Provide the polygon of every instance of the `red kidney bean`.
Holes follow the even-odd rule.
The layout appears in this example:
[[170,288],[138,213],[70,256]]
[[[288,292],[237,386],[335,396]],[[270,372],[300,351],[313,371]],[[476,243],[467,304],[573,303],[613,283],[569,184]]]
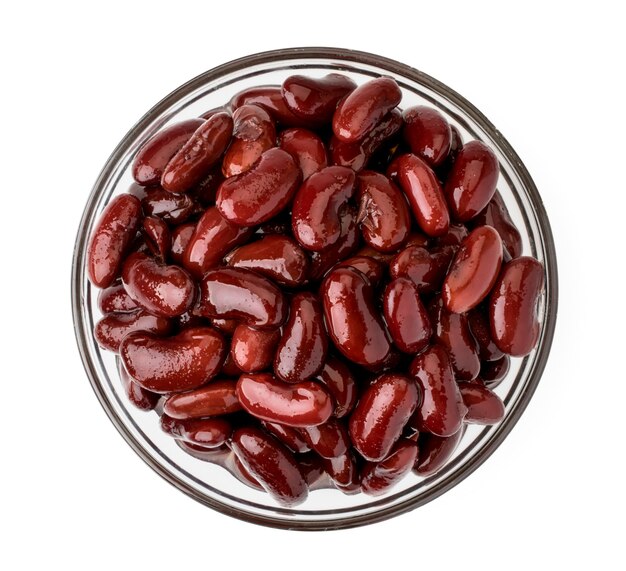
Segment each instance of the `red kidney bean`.
[[350,417],[349,426],[349,431],[352,442],[357,451],[367,460],[377,463],[387,457],[392,447],[402,434],[402,430],[417,407],[419,397],[418,388],[413,380],[402,375],[394,374],[383,374],[376,379],[363,393]]
[[162,260],[166,259],[171,247],[171,236],[169,228],[163,220],[156,217],[147,217],[143,219],[142,228],[144,239],[148,248],[153,255],[158,257]]
[[484,306],[479,306],[468,313],[468,321],[470,329],[477,343],[479,356],[482,361],[494,361],[502,358],[503,354],[495,344],[491,337],[488,314]]
[[516,258],[521,256],[522,252],[522,240],[519,231],[512,221],[509,213],[500,194],[496,191],[491,200],[483,210],[472,219],[472,222],[477,225],[487,225],[496,229],[502,240],[505,248],[511,258]]
[[350,442],[347,430],[345,426],[335,418],[331,418],[322,425],[299,428],[299,431],[307,445],[323,458],[333,458],[345,454],[348,450],[350,446]]
[[443,284],[442,297],[445,305],[448,310],[455,313],[464,313],[477,306],[490,292],[498,276],[502,261],[503,252],[501,239],[496,230],[489,226],[482,226],[472,231],[462,243],[454,259]]
[[437,238],[437,245],[440,247],[453,246],[456,250],[462,243],[465,240],[469,233],[466,227],[460,224],[450,224],[449,228],[447,233]]
[[232,437],[232,449],[247,470],[276,501],[283,505],[291,507],[300,504],[308,497],[308,486],[301,473],[293,454],[277,440],[255,427],[243,427],[235,430]]
[[230,461],[225,467],[241,482],[250,487],[259,491],[265,491],[264,489],[254,476],[250,473],[236,455],[232,454],[230,457]]
[[351,412],[355,405],[358,397],[357,388],[354,378],[350,370],[345,363],[336,358],[331,358],[326,363],[316,378],[323,383],[334,400],[335,404],[333,416],[337,418],[342,418]]
[[507,354],[514,356],[524,356],[530,353],[537,343],[540,332],[540,326],[537,316],[537,305],[543,290],[544,278],[544,268],[540,261],[530,257],[519,257],[505,264],[493,289],[489,302],[490,325],[493,340],[500,350]]
[[321,78],[314,78],[301,75],[290,76],[282,83],[282,95],[287,106],[294,114],[305,119],[321,124],[331,122],[338,103],[341,99],[356,88],[355,82],[348,77],[340,74],[331,73]]
[[446,311],[441,298],[436,298],[429,308],[434,331],[434,339],[445,348],[449,355],[457,380],[472,380],[478,376],[480,369],[480,360],[478,354],[478,346],[470,330],[466,314],[457,314]]
[[336,243],[341,238],[341,218],[348,200],[353,196],[355,184],[355,173],[348,168],[332,166],[325,168],[309,177],[302,185],[298,191],[295,198],[292,211],[292,224],[294,236],[303,247],[309,250],[318,251],[326,249]]
[[173,262],[182,266],[184,263],[184,253],[194,233],[196,227],[195,223],[188,223],[176,227],[172,232],[171,237],[171,241],[170,256]]
[[419,452],[417,461],[414,468],[415,473],[420,476],[425,477],[429,476],[439,471],[446,464],[453,454],[462,438],[464,431],[462,427],[454,435],[443,437],[426,432],[420,433],[418,440],[418,444]]
[[298,166],[289,153],[277,148],[272,148],[264,153],[252,168],[242,174],[230,177],[222,183],[217,194],[216,205],[220,212],[228,221],[241,226],[252,226],[267,221],[285,208],[291,200],[301,181],[302,174]]
[[211,168],[220,158],[226,149],[233,133],[233,120],[228,113],[221,112],[211,116],[202,124],[168,162],[161,177],[161,185],[165,190],[175,193],[185,192],[198,183],[207,175]]
[[120,355],[126,369],[132,378],[143,387],[157,393],[167,393],[194,389],[209,381],[219,370],[225,357],[225,344],[221,335],[215,330],[206,327],[188,328],[173,337],[161,338],[154,334],[143,331],[134,332],[125,336],[120,345]]
[[411,153],[407,153],[398,157],[390,166],[387,172],[388,176],[397,182],[407,197],[414,215],[422,231],[429,236],[441,236],[448,232],[450,221],[448,209],[441,186],[434,172],[423,160]]
[[340,261],[354,253],[355,250],[358,246],[358,234],[356,222],[356,213],[348,206],[341,216],[341,234],[339,240],[334,244],[322,252],[312,252],[310,256],[311,260],[310,271],[310,278],[314,280],[321,279],[326,273],[330,269]]
[[252,271],[240,268],[220,268],[206,273],[200,283],[200,314],[210,317],[242,320],[250,326],[265,329],[272,329],[282,324],[285,319],[287,311],[284,293],[268,279]]
[[118,359],[118,370],[121,382],[124,392],[131,403],[137,408],[141,410],[148,411],[154,410],[156,407],[161,396],[143,388],[131,379],[120,361]]
[[467,408],[467,413],[464,419],[466,423],[474,424],[489,425],[495,424],[504,418],[505,410],[504,405],[501,399],[481,382],[473,381],[472,382],[460,383],[459,388],[464,403]]
[[137,304],[153,314],[164,317],[174,317],[182,314],[191,308],[195,299],[196,289],[194,282],[186,271],[174,265],[167,265],[141,253],[133,253],[125,261],[122,272],[122,282],[129,295]]
[[450,173],[447,178],[444,190],[448,205],[455,219],[464,222],[468,221],[485,208],[494,195],[499,175],[499,164],[495,153],[486,145],[479,141],[470,141],[464,145],[456,157]]
[[114,313],[125,313],[132,312],[138,309],[137,305],[128,294],[121,283],[114,283],[114,284],[100,291],[98,295],[98,308],[103,314]]
[[214,205],[215,200],[218,188],[224,180],[221,170],[221,164],[219,160],[198,183],[191,188],[187,192],[201,207],[205,209]]
[[189,327],[194,327],[203,326],[207,325],[206,320],[199,316],[194,314],[193,309],[175,317],[173,321],[175,326],[175,330],[179,332]]
[[229,352],[222,366],[220,373],[228,377],[239,377],[243,372],[237,365],[233,358],[231,353]]
[[229,448],[225,445],[215,448],[208,448],[178,439],[173,440],[177,446],[186,453],[196,459],[214,464],[222,467],[228,470],[236,477],[241,480],[240,475],[236,473],[231,469],[232,459],[233,455]]
[[177,420],[163,414],[160,421],[162,430],[175,438],[179,439],[208,448],[215,448],[224,444],[230,436],[232,432],[232,426],[230,422],[223,418],[192,419],[186,420]]
[[241,371],[248,373],[252,373],[262,371],[271,367],[275,352],[276,346],[281,338],[280,329],[262,330],[254,329],[244,324],[237,326],[233,334],[230,351],[234,362]]
[[433,108],[425,106],[414,106],[405,110],[403,114],[405,125],[403,129],[403,138],[409,146],[412,153],[422,158],[433,168],[439,166],[449,154],[452,135],[450,126],[445,118],[440,112]]
[[312,452],[303,454],[297,456],[296,460],[297,460],[299,468],[309,487],[310,492],[316,489],[323,489],[333,487],[324,469],[323,462],[321,458],[316,454]]
[[226,259],[229,266],[253,270],[270,278],[277,283],[286,286],[293,287],[304,284],[308,278],[309,260],[302,248],[293,240],[287,236],[277,235],[266,235],[261,240],[241,246],[229,254]]
[[167,191],[160,187],[152,187],[147,189],[146,196],[142,199],[141,204],[144,212],[146,216],[152,216],[160,218],[166,222],[175,225],[183,223],[197,211],[198,205],[191,196],[184,194],[174,194]]
[[391,260],[389,267],[392,278],[408,278],[414,283],[420,292],[432,292],[438,290],[445,277],[448,267],[453,256],[453,251],[447,247],[440,249],[434,249],[430,252],[421,246],[409,246],[403,250]]
[[467,410],[463,404],[448,355],[445,349],[438,345],[434,345],[414,358],[409,371],[416,379],[422,390],[423,396],[421,403],[417,410],[418,429],[440,436],[450,436],[460,429]]
[[321,286],[326,323],[329,334],[335,345],[346,358],[360,365],[379,365],[389,356],[391,348],[387,332],[381,317],[374,305],[374,297],[373,288],[364,275],[352,268],[337,268],[326,277]]
[[285,426],[277,423],[273,423],[265,421],[261,421],[261,424],[265,430],[280,441],[294,453],[304,453],[310,450],[309,446],[305,443],[297,429],[289,426]]
[[145,186],[157,184],[161,179],[164,170],[169,161],[203,123],[202,119],[189,119],[164,128],[149,139],[140,149],[134,161],[132,169],[133,177],[138,184]]
[[165,335],[170,332],[171,325],[169,320],[164,317],[152,315],[146,311],[136,309],[135,311],[123,313],[111,313],[103,317],[94,327],[94,335],[96,340],[100,346],[113,352],[118,352],[122,340],[127,334],[137,331],[143,331],[153,333],[157,335]]
[[369,81],[356,88],[341,101],[333,115],[332,124],[334,135],[340,140],[348,143],[361,140],[379,123],[384,116],[400,103],[402,94],[395,80],[387,77],[381,77]]
[[378,496],[385,493],[399,482],[406,474],[410,472],[414,465],[418,454],[418,448],[415,442],[407,439],[401,439],[395,444],[390,453],[386,458],[379,462],[370,462],[366,463],[361,472],[361,491],[369,495]]
[[326,459],[322,457],[322,463],[326,472],[333,481],[337,488],[347,493],[351,492],[359,488],[360,484],[360,477],[355,457],[351,450],[335,458]]
[[[225,335],[231,337],[234,333],[236,329],[240,324],[239,320],[233,319],[229,319],[213,318],[208,320],[211,325]],[[196,305],[195,311],[201,316],[201,309]]]
[[264,152],[276,146],[276,131],[274,123],[270,116],[263,108],[256,105],[243,105],[236,110],[233,115],[234,126],[233,139],[224,157],[222,164],[222,173],[227,178],[248,171]]
[[183,259],[183,265],[194,277],[199,278],[209,270],[221,263],[223,257],[234,247],[246,241],[252,235],[252,229],[240,227],[232,224],[221,216],[217,208],[213,207],[206,210],[198,222],[194,232],[184,252]]
[[242,409],[236,394],[236,380],[212,380],[208,385],[190,391],[169,396],[164,403],[164,413],[173,418],[182,420],[187,419],[218,416],[234,413]]
[[111,285],[119,272],[123,257],[135,236],[141,213],[141,202],[135,197],[128,194],[123,194],[114,198],[105,208],[98,221],[91,236],[87,251],[87,269],[89,278],[93,285],[100,288],[105,288]]
[[336,267],[351,267],[358,270],[365,275],[373,286],[376,286],[383,278],[385,271],[383,264],[373,258],[365,256],[355,256],[343,261],[339,263]]
[[480,377],[488,388],[496,388],[506,376],[510,368],[510,357],[504,354],[501,358],[495,361],[484,362],[481,364]]
[[450,141],[450,148],[447,156],[437,169],[441,180],[446,180],[463,145],[463,138],[458,128],[451,124],[450,125],[451,138]]
[[356,220],[360,223],[363,236],[366,242],[374,248],[386,252],[396,251],[408,239],[411,222],[408,206],[402,193],[385,175],[371,171],[364,171],[357,176],[358,185],[357,195],[360,205],[359,214]]
[[298,164],[301,170],[303,180],[306,180],[308,177],[326,167],[328,163],[327,151],[322,140],[314,133],[305,129],[297,128],[293,128],[283,131],[280,135],[278,141],[279,147],[290,154]]
[[397,278],[389,283],[385,290],[383,300],[383,307],[386,324],[396,347],[405,353],[414,354],[420,351],[427,346],[433,333],[428,314],[419,296],[418,288],[409,278]]
[[291,301],[289,318],[283,329],[283,333],[277,347],[274,362],[274,371],[276,376],[285,382],[296,383],[305,381],[316,375],[322,368],[325,362],[328,348],[328,341],[324,325],[321,305],[314,294],[307,292],[295,294]]
[[359,257],[366,257],[371,258],[376,261],[385,266],[389,264],[393,258],[393,254],[389,253],[384,253],[377,250],[368,245],[366,245],[358,250],[357,255]]

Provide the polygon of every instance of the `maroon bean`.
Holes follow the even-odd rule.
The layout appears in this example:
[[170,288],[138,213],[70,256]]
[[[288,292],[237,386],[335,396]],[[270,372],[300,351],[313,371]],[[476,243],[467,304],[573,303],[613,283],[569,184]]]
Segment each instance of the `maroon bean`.
[[438,168],[438,173],[440,177],[440,180],[446,180],[463,145],[463,138],[458,128],[452,124],[449,125],[451,134],[449,153],[442,163]]
[[202,119],[189,119],[164,128],[153,136],[141,147],[134,161],[132,169],[133,177],[138,184],[145,186],[153,185],[159,183],[164,170],[169,161],[203,123]]
[[304,284],[308,277],[309,265],[308,258],[303,250],[295,241],[288,237],[280,235],[266,235],[261,240],[241,246],[229,254],[226,259],[229,266],[253,270],[270,278],[278,284],[293,287]]
[[460,224],[450,224],[449,228],[447,233],[437,238],[437,246],[441,247],[452,246],[458,248],[468,235],[469,233],[466,227]]
[[281,337],[280,330],[276,329],[266,330],[266,331],[254,329],[244,324],[237,326],[233,334],[230,352],[234,362],[241,371],[251,373],[262,371],[271,367],[275,352],[276,347]]
[[229,448],[225,445],[215,448],[208,448],[179,439],[175,439],[175,444],[186,453],[196,459],[221,466],[230,471],[236,477],[240,480],[240,475],[235,473],[230,467],[233,455]]
[[208,448],[215,448],[224,444],[230,436],[232,432],[232,424],[227,420],[223,418],[190,419],[186,420],[177,420],[163,414],[160,421],[162,430],[175,438]]
[[225,344],[221,335],[215,330],[205,327],[189,328],[172,337],[161,338],[154,334],[143,331],[134,332],[125,336],[120,345],[120,355],[126,369],[132,378],[143,387],[156,393],[167,393],[194,389],[209,381],[220,368],[225,356]]
[[391,349],[387,332],[381,317],[374,305],[374,295],[372,286],[364,275],[352,268],[337,268],[326,277],[321,287],[327,329],[335,345],[346,358],[360,365],[378,365],[388,357]]
[[294,114],[305,119],[321,124],[331,122],[338,103],[341,99],[356,88],[355,81],[341,74],[332,73],[320,78],[314,78],[301,75],[294,75],[287,78],[282,85],[282,95],[287,106]]
[[481,378],[487,387],[492,388],[496,388],[506,376],[510,368],[510,357],[504,354],[501,358],[495,361],[485,362],[481,363],[480,376],[480,380]]
[[322,459],[316,454],[311,452],[300,455],[296,458],[299,468],[309,487],[310,491],[317,489],[322,489],[332,487],[332,486],[325,471]]
[[[225,335],[232,337],[236,329],[241,323],[236,319],[231,319],[213,318],[209,320],[211,325]],[[200,315],[202,313],[200,307],[197,307],[196,310]]]
[[455,313],[464,313],[477,306],[490,292],[498,276],[502,261],[503,252],[501,239],[496,230],[489,226],[481,226],[472,231],[463,241],[454,259],[443,284],[442,297],[445,305],[448,310]]
[[472,382],[460,383],[459,388],[464,403],[467,408],[467,413],[464,419],[466,423],[474,424],[489,425],[495,424],[504,418],[505,410],[504,405],[501,399],[481,382],[473,381]]
[[414,358],[409,371],[416,379],[422,390],[423,396],[421,403],[417,410],[418,431],[425,431],[441,436],[450,436],[460,429],[465,415],[467,411],[463,403],[454,375],[449,357],[445,349],[438,345],[434,345]]
[[298,191],[295,198],[292,211],[292,223],[294,236],[305,249],[316,251],[321,251],[335,244],[341,238],[341,218],[348,200],[353,196],[355,184],[355,173],[347,168],[334,166],[325,168],[309,177],[302,185]]
[[264,152],[276,146],[276,131],[274,123],[270,116],[263,108],[256,105],[243,105],[236,110],[233,115],[234,126],[233,135],[233,140],[224,157],[222,164],[222,173],[227,178],[248,171]]
[[418,454],[418,448],[415,442],[407,439],[401,439],[396,443],[387,457],[379,462],[370,462],[366,463],[361,472],[361,491],[369,495],[378,496],[387,492],[401,480],[406,474],[410,472],[414,465]]
[[252,229],[240,227],[232,224],[221,216],[217,208],[213,207],[206,210],[198,222],[194,232],[184,252],[183,259],[183,265],[194,277],[199,278],[209,270],[221,263],[223,257],[234,247],[246,241],[252,235]]
[[294,128],[283,131],[280,135],[278,141],[279,147],[290,154],[298,164],[301,170],[303,180],[306,180],[308,177],[326,167],[328,163],[327,151],[322,140],[314,133],[305,129],[298,128]]
[[371,258],[384,266],[388,265],[394,257],[392,253],[384,253],[377,250],[368,245],[366,245],[359,249],[356,255],[359,257],[366,257]]
[[349,368],[341,360],[334,358],[330,358],[326,363],[316,378],[325,385],[335,402],[333,416],[337,418],[342,418],[351,412],[355,405],[358,397],[356,384],[353,376]]
[[387,457],[392,447],[402,434],[402,430],[417,407],[419,396],[418,389],[413,379],[397,374],[383,374],[365,389],[353,412],[350,417],[349,426],[350,437],[355,448],[365,459],[377,463]]
[[453,454],[462,438],[464,431],[462,427],[454,435],[443,437],[426,432],[420,433],[418,440],[419,455],[414,470],[417,475],[424,477],[429,476],[439,471],[446,464]]
[[330,418],[326,423],[316,426],[304,427],[299,429],[300,434],[309,447],[323,458],[335,458],[346,453],[350,446],[350,442],[347,430],[343,423],[339,422],[336,418]]
[[237,393],[239,400],[246,411],[259,419],[295,427],[314,426],[325,423],[332,414],[333,403],[327,392],[317,383],[310,381],[294,384],[284,383],[275,379],[269,374],[261,373],[257,374],[245,374],[240,377],[237,383]]
[[496,191],[491,200],[483,210],[472,219],[472,222],[477,225],[487,225],[496,229],[502,240],[505,248],[511,258],[516,258],[521,256],[522,252],[522,239],[519,231],[513,222],[506,206],[500,194]]
[[226,149],[233,132],[233,120],[228,113],[221,112],[211,116],[202,124],[168,162],[161,177],[161,185],[165,190],[175,193],[185,192],[200,182],[208,173],[210,169],[220,158]]
[[495,153],[486,145],[479,141],[470,141],[463,146],[456,158],[445,185],[444,190],[448,205],[455,219],[464,222],[468,221],[485,208],[494,195],[499,175],[499,164]]
[[190,196],[205,209],[214,205],[218,188],[224,180],[224,176],[222,175],[220,162],[218,161],[208,172],[202,179],[202,180],[188,191],[189,196]]
[[433,108],[425,106],[414,106],[405,110],[403,114],[405,125],[403,131],[403,137],[410,148],[412,153],[422,158],[433,168],[439,166],[449,154],[452,134],[450,126],[445,118],[440,112]]
[[242,320],[250,326],[265,329],[272,329],[282,324],[287,314],[286,302],[283,292],[268,279],[252,271],[240,268],[222,268],[207,272],[202,279],[200,286],[200,313],[206,317]]
[[387,173],[401,188],[407,197],[414,215],[422,231],[429,236],[440,236],[448,232],[450,221],[448,207],[445,201],[441,186],[434,172],[423,160],[413,154],[408,153],[398,157],[389,167]]
[[252,488],[261,491],[265,491],[264,489],[255,477],[250,473],[237,456],[233,453],[231,457],[231,461],[225,466],[238,480]]
[[121,341],[127,334],[137,331],[143,331],[153,333],[157,335],[165,335],[169,333],[171,326],[170,321],[164,317],[152,315],[146,311],[136,309],[135,311],[123,313],[111,313],[104,316],[94,327],[94,336],[99,345],[104,348],[117,353],[119,350]]
[[132,312],[138,309],[136,302],[132,300],[124,288],[123,284],[119,283],[114,283],[114,284],[100,291],[98,295],[98,308],[103,314],[114,313],[123,313]]
[[490,322],[492,338],[500,350],[512,356],[524,356],[530,353],[537,343],[540,335],[540,326],[537,316],[537,305],[543,290],[544,278],[544,268],[540,261],[530,257],[519,257],[505,264],[493,289],[489,303]]
[[104,288],[110,286],[118,274],[124,256],[135,236],[141,213],[141,202],[135,197],[128,194],[123,194],[116,197],[107,205],[100,217],[91,236],[87,251],[87,268],[89,279],[95,287]]
[[243,371],[239,368],[237,364],[232,357],[232,355],[229,351],[219,373],[228,377],[239,377]]
[[283,505],[291,507],[299,504],[306,500],[308,493],[308,487],[291,452],[274,438],[255,427],[245,427],[236,429],[232,437],[232,449],[247,470],[276,501]]
[[492,339],[490,330],[488,313],[485,306],[479,306],[468,313],[468,321],[470,329],[477,343],[479,356],[482,361],[495,361],[501,359],[503,354],[498,348]]
[[337,457],[328,459],[322,458],[322,463],[326,472],[333,481],[337,488],[345,492],[351,492],[359,488],[360,484],[360,477],[355,457],[351,450]]
[[220,212],[228,221],[241,226],[252,226],[267,221],[285,208],[290,201],[301,181],[302,174],[298,166],[289,153],[277,148],[272,148],[261,155],[260,159],[247,171],[239,175],[233,176],[224,181],[217,192],[216,205]]
[[155,409],[160,399],[160,395],[147,390],[132,380],[124,368],[121,362],[118,359],[118,370],[122,386],[127,397],[132,404],[138,409],[146,411],[150,411]]
[[147,189],[146,195],[141,202],[143,210],[146,216],[152,216],[160,218],[166,222],[175,225],[183,223],[188,219],[196,212],[198,205],[191,196],[184,194],[174,194],[167,191],[160,187],[152,187]]
[[375,286],[382,280],[385,270],[384,265],[372,258],[365,256],[355,256],[343,261],[339,263],[336,267],[351,267],[358,270],[365,275],[371,284]]
[[168,226],[162,219],[155,217],[147,217],[143,219],[142,228],[144,239],[148,248],[152,254],[162,260],[166,259],[171,247],[171,234]]
[[389,265],[390,273],[393,278],[408,278],[414,283],[420,292],[432,292],[438,290],[444,279],[449,265],[454,253],[449,247],[434,249],[430,252],[421,246],[409,246],[403,250],[392,259]]
[[361,140],[379,123],[384,116],[400,103],[402,94],[395,80],[387,77],[381,77],[369,81],[359,86],[345,97],[338,106],[333,116],[332,123],[334,135],[340,140],[346,142],[352,142]]
[[328,348],[328,341],[324,325],[321,305],[314,294],[307,292],[295,294],[291,301],[289,318],[283,329],[283,333],[277,348],[274,361],[274,371],[276,376],[283,381],[291,383],[298,383],[309,379],[317,374],[322,368],[325,362]]
[[371,171],[364,171],[358,175],[358,185],[357,196],[360,205],[359,214],[356,220],[360,223],[363,236],[366,242],[374,248],[386,252],[396,251],[408,239],[411,223],[408,205],[403,194],[385,175]]
[[414,354],[420,351],[427,346],[432,335],[432,328],[428,314],[419,296],[418,288],[409,278],[397,278],[389,283],[384,291],[383,307],[386,324],[396,347],[405,353]]
[[190,242],[196,227],[195,223],[187,223],[176,227],[171,234],[171,241],[170,256],[173,262],[182,266],[184,263],[184,254],[187,247]]
[[173,418],[180,420],[225,415],[240,411],[242,408],[237,397],[235,380],[212,380],[208,385],[186,392],[172,395],[167,398],[164,404],[164,413]]
[[261,421],[261,424],[265,430],[280,441],[294,453],[304,453],[310,450],[309,446],[305,443],[297,429],[289,426],[285,426],[277,423],[273,423],[265,421]]

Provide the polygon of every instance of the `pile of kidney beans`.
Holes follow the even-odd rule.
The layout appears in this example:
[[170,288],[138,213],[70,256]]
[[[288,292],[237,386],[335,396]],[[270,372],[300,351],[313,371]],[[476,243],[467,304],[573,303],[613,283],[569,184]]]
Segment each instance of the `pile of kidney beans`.
[[141,409],[159,411],[161,426],[190,455],[222,465],[250,486],[267,491],[280,505],[293,506],[305,500],[310,489],[333,486],[347,493],[383,494],[410,471],[426,477],[444,466],[461,438],[465,423],[494,424],[504,416],[504,404],[492,390],[508,372],[511,356],[527,355],[537,343],[540,329],[535,309],[543,287],[544,269],[535,258],[521,256],[521,237],[496,189],[500,169],[494,152],[480,140],[463,143],[460,133],[437,110],[422,105],[400,111],[401,91],[394,80],[383,76],[358,86],[349,78],[334,73],[321,78],[292,75],[281,86],[257,87],[239,93],[225,107],[164,128],[143,145],[133,163],[134,185],[109,203],[95,227],[87,253],[90,282],[101,289],[98,305],[104,315],[94,328],[99,345],[120,355],[120,375],[130,401]]

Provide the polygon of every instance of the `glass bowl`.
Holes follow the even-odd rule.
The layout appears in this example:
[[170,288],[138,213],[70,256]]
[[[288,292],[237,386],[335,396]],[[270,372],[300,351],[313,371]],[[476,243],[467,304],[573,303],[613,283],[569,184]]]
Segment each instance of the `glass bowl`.
[[[147,112],[122,140],[107,161],[90,194],[80,225],[75,246],[72,274],[72,306],[78,346],[90,382],[104,409],[125,440],[153,470],[189,496],[222,513],[255,523],[284,528],[308,530],[337,529],[373,523],[419,507],[444,493],[469,475],[489,457],[509,433],[525,409],[537,386],[549,355],[557,313],[557,265],[550,225],[537,189],[519,157],[500,133],[481,112],[461,96],[432,77],[399,62],[363,52],[330,48],[293,48],[251,55],[225,64],[204,73],[178,88]],[[156,414],[137,410],[128,402],[120,381],[115,355],[97,346],[92,332],[99,315],[96,290],[89,283],[85,266],[88,239],[100,214],[112,197],[127,190],[132,182],[131,165],[137,151],[146,139],[170,123],[194,117],[226,103],[236,93],[247,87],[281,83],[289,74],[300,73],[319,76],[335,71],[346,74],[359,83],[380,75],[393,76],[403,91],[402,107],[424,103],[437,108],[462,133],[464,140],[477,139],[484,141],[495,151],[500,162],[501,174],[498,188],[522,236],[524,254],[531,255],[543,262],[546,272],[546,288],[539,305],[541,335],[537,348],[524,359],[512,359],[510,372],[496,390],[505,403],[506,415],[499,424],[488,427],[469,425],[452,459],[442,470],[430,477],[420,478],[411,473],[386,495],[374,498],[363,494],[345,495],[337,490],[319,490],[312,492],[304,504],[295,508],[280,508],[268,495],[244,485],[221,467],[191,457],[178,447],[172,438],[161,431]]]

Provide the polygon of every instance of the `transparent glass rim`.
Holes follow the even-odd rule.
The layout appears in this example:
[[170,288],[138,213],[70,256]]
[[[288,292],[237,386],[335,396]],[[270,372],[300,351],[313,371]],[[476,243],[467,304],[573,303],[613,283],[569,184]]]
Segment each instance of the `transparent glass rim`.
[[[550,224],[537,188],[523,162],[508,142],[489,120],[472,104],[455,91],[429,75],[397,61],[367,52],[329,47],[298,47],[263,52],[246,56],[229,62],[202,73],[173,91],[154,106],[129,130],[107,160],[90,193],[78,230],[73,256],[71,283],[71,300],[76,339],[83,364],[92,387],[101,405],[114,425],[133,450],[158,474],[187,495],[221,513],[256,524],[285,529],[310,530],[324,530],[348,528],[374,523],[405,513],[432,501],[458,484],[476,470],[498,447],[514,427],[533,396],[546,365],[555,332],[558,303],[558,278],[556,252]],[[431,488],[427,494],[409,498],[405,502],[367,514],[347,517],[343,519],[311,522],[291,521],[242,511],[200,494],[153,460],[134,437],[116,412],[100,383],[98,374],[89,356],[88,344],[91,333],[85,325],[83,313],[84,292],[81,260],[87,247],[89,224],[103,189],[103,185],[130,145],[152,120],[176,102],[207,83],[252,66],[279,61],[327,58],[351,63],[371,65],[425,85],[444,96],[460,108],[484,130],[499,146],[521,180],[535,211],[544,247],[546,274],[549,278],[549,286],[546,290],[544,327],[540,346],[524,392],[502,422],[498,433],[459,471]]]

